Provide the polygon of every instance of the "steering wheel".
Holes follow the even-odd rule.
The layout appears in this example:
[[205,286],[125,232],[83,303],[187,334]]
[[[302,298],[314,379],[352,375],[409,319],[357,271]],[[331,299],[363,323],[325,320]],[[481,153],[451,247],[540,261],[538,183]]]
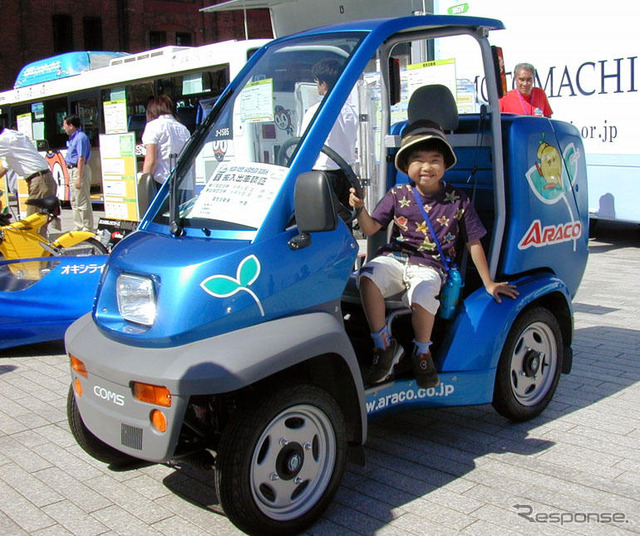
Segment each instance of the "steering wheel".
[[[337,164],[344,173],[348,180],[350,186],[354,188],[358,198],[363,199],[364,192],[360,181],[351,167],[338,153],[327,145],[323,145],[321,151]],[[299,144],[302,138],[300,137],[292,137],[285,141],[280,147],[276,161],[276,165],[286,166],[290,163],[291,157],[287,155],[287,151],[292,147]],[[338,204],[338,213],[346,224],[350,224],[357,216],[361,209],[356,209],[347,204],[342,203],[334,191],[334,198]]]

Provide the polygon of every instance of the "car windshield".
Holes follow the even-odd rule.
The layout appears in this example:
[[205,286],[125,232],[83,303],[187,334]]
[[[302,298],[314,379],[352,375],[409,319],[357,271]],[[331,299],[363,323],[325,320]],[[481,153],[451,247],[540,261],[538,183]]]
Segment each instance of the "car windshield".
[[319,60],[336,59],[344,66],[359,43],[361,36],[346,37],[342,34],[338,37],[329,35],[318,38],[290,40],[272,45],[246,75],[236,90],[228,95],[225,101],[214,108],[212,116],[206,120],[207,131],[193,150],[187,151],[179,163],[172,187],[173,204],[168,197],[153,219],[154,223],[166,224],[177,221],[180,229],[212,235],[233,237],[256,232],[277,195],[286,175],[292,150],[286,151],[280,149],[291,145],[287,141],[302,134],[302,122],[305,111],[319,100],[318,86],[312,73],[312,68]]

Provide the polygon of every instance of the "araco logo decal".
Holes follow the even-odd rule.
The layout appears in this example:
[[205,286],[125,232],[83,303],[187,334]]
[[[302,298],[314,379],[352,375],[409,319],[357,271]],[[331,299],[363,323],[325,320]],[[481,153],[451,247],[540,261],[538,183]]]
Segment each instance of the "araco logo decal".
[[227,275],[213,275],[202,281],[200,285],[203,290],[212,296],[219,298],[224,298],[229,297],[241,291],[248,293],[255,301],[260,311],[261,316],[265,316],[264,310],[258,296],[248,287],[258,279],[261,271],[261,266],[258,258],[254,255],[249,255],[242,260],[238,266],[235,278]]
[[531,246],[536,247],[540,247],[578,239],[582,233],[582,226],[579,221],[556,225],[552,225],[543,227],[540,220],[534,220],[522,239],[518,245],[518,249],[526,249]]
[[545,226],[540,219],[533,220],[518,244],[518,248],[522,250],[532,247],[541,247],[578,240],[582,235],[583,227],[567,198],[567,194],[573,191],[578,172],[578,162],[582,155],[573,143],[568,144],[562,155],[558,148],[546,142],[543,137],[538,146],[536,162],[529,169],[526,174],[526,178],[532,191],[541,202],[547,205],[562,203],[566,206],[568,218],[565,222]]

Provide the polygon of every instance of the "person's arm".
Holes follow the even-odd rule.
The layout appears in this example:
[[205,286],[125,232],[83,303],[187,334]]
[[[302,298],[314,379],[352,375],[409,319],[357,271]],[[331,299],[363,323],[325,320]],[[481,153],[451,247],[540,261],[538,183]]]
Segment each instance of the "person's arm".
[[82,188],[82,179],[84,171],[84,168],[86,164],[86,160],[84,156],[79,156],[77,163],[77,177],[75,186],[78,190]]
[[366,236],[371,236],[381,229],[381,224],[372,218],[364,206],[364,200],[356,196],[355,188],[350,188],[349,204],[354,208],[361,209],[357,217],[358,223],[361,230]]
[[143,164],[142,174],[148,173],[154,174],[157,166],[157,144],[147,144],[145,146],[146,152]]
[[543,93],[545,97],[545,107],[543,111],[544,115],[550,119],[553,113],[545,93]]
[[515,286],[505,282],[496,282],[492,279],[484,250],[479,240],[473,240],[467,244],[470,255],[477,269],[486,290],[498,303],[501,303],[500,295],[504,295],[514,299],[519,293]]

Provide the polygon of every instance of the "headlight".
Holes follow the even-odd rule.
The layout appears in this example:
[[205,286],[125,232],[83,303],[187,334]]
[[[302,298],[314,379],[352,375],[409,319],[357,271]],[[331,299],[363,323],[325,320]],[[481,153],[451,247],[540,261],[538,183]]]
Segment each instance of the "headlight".
[[136,323],[149,326],[153,324],[156,314],[156,302],[153,282],[149,278],[138,276],[122,274],[117,278],[117,302],[120,315],[127,320]]

